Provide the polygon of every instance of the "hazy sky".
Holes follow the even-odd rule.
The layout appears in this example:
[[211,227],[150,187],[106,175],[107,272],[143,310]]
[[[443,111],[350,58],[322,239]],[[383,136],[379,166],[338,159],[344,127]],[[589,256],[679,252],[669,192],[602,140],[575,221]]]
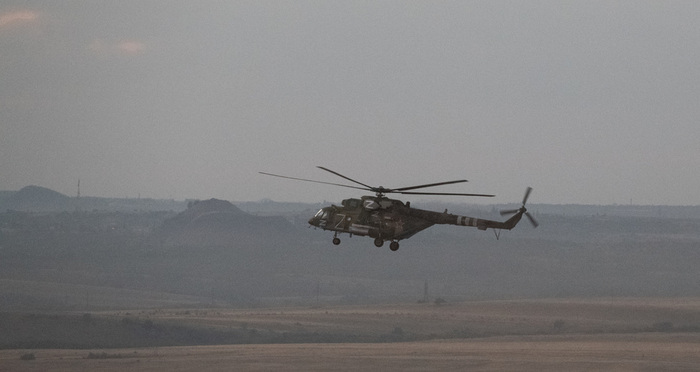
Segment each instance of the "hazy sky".
[[368,184],[398,187],[464,178],[471,183],[436,188],[432,191],[496,193],[495,199],[465,201],[495,203],[519,201],[526,186],[533,186],[532,203],[639,204],[700,204],[700,1],[262,1],[3,1],[0,5],[0,190],[17,190],[27,185],[39,185],[73,196],[80,178],[82,196],[224,199],[228,200],[335,201],[364,194],[353,190],[262,176],[260,171],[341,183],[345,181],[314,167],[320,164]]

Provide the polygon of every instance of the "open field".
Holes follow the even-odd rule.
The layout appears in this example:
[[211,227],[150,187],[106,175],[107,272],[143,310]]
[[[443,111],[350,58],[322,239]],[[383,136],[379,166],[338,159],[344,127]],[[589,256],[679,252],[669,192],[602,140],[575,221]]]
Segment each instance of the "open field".
[[[93,312],[86,320],[85,314],[66,313],[49,315],[58,323],[67,322],[76,335],[95,342],[117,337],[112,331],[129,340],[124,330],[135,329],[150,337],[175,327],[182,333],[204,332],[191,345],[134,347],[45,349],[41,348],[0,350],[0,371],[117,371],[126,370],[172,371],[203,370],[209,371],[250,370],[324,371],[333,370],[491,370],[495,371],[626,370],[698,370],[700,366],[700,298],[600,298],[491,301],[475,301],[447,304],[405,304],[303,308],[232,309],[225,308],[195,309],[159,309]],[[59,334],[42,315],[9,314],[15,317],[14,323],[35,321],[44,323],[32,333]],[[238,339],[238,344],[214,345],[204,337],[211,334],[222,338],[228,332],[235,335],[250,334],[257,337]],[[20,356],[32,354],[35,360],[22,360]]]
[[[432,303],[422,304],[416,303],[317,307],[313,308],[286,307],[255,309],[187,309],[131,311],[129,315],[137,320],[147,319],[157,324],[175,324],[217,330],[246,329],[261,333],[272,332],[296,334],[343,335],[356,340],[407,341],[419,341],[427,339],[466,338],[523,335],[582,334],[657,332],[683,331],[700,333],[700,298],[621,298],[502,300],[498,301],[470,301],[437,305]],[[125,311],[107,311],[94,314],[99,317],[118,319],[124,317]]]
[[647,333],[631,335],[523,336],[480,339],[379,344],[295,344],[206,346],[108,350],[102,359],[96,358],[88,359],[88,350],[35,350],[36,360],[20,361],[21,350],[0,350],[0,371],[113,371],[136,370],[161,371],[267,371],[271,370],[308,371],[380,370],[384,371],[457,370],[506,371],[571,371],[609,370],[623,371],[696,371],[700,366],[700,334],[652,334]]

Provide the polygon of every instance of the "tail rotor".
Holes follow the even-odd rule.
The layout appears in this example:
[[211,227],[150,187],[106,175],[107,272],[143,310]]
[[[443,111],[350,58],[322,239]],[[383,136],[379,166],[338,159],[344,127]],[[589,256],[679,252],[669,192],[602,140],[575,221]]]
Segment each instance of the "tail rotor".
[[533,226],[534,228],[538,227],[539,223],[535,219],[527,210],[525,207],[525,205],[533,188],[529,187],[526,190],[522,203],[521,207],[517,209],[500,211],[501,216],[516,214],[525,215]]

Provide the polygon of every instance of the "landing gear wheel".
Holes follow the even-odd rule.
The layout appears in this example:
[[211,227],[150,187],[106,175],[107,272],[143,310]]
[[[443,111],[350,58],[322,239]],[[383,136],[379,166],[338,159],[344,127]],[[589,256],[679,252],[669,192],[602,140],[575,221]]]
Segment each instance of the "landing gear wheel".
[[392,241],[390,244],[390,250],[393,251],[397,251],[399,248],[399,242],[397,241]]
[[376,238],[374,241],[374,245],[377,247],[382,247],[384,243],[384,240],[381,238]]
[[339,245],[341,241],[339,238],[335,237],[334,237],[332,241],[334,245]]

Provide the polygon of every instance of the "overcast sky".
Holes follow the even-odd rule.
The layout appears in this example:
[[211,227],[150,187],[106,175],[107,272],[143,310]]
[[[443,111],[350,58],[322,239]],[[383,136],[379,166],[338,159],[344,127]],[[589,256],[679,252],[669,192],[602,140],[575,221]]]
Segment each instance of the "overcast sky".
[[466,178],[470,183],[439,187],[431,191],[495,193],[494,199],[466,198],[466,202],[497,203],[519,201],[527,185],[534,187],[531,203],[636,204],[700,204],[700,2],[696,1],[309,1],[254,1],[21,1],[0,2],[0,190],[17,190],[27,185],[44,186],[71,196],[76,195],[78,178],[85,196],[221,199],[244,202],[266,198],[281,201],[334,201],[362,195],[361,191],[263,176],[259,171],[340,183],[345,181],[315,167],[321,165],[368,184],[397,187]]

